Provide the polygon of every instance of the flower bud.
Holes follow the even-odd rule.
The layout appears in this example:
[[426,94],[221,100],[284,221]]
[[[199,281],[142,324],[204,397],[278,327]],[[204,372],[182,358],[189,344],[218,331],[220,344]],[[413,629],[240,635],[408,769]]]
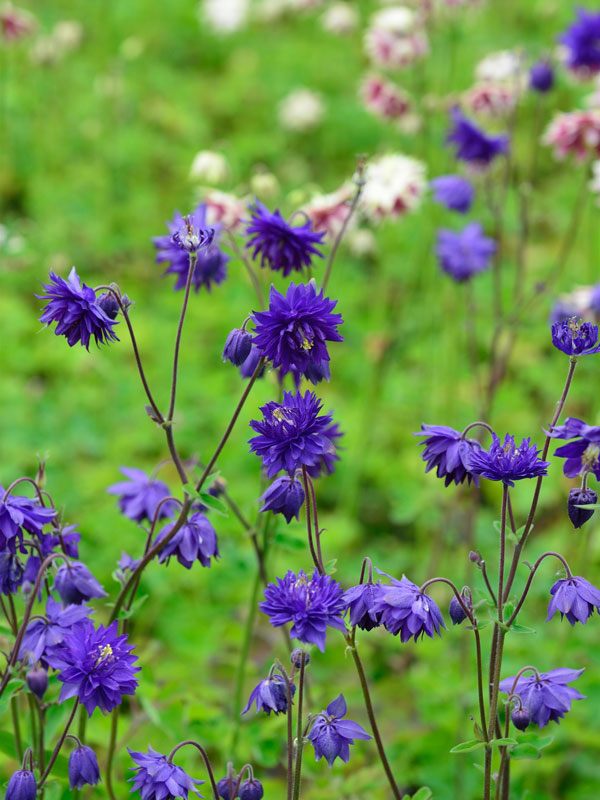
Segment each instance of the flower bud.
[[474,551],[470,551],[469,556],[469,560],[473,563],[479,564],[480,560],[480,555],[478,552]]
[[96,299],[96,303],[104,312],[109,319],[115,320],[119,311],[119,305],[114,295],[110,291],[102,294]]
[[263,785],[256,778],[251,778],[241,783],[238,796],[242,800],[261,800],[264,795]]
[[231,331],[227,338],[223,352],[223,359],[230,362],[235,366],[241,366],[249,356],[252,344],[252,335],[245,330],[236,328]]
[[587,509],[579,508],[578,505],[592,504],[597,502],[597,493],[591,489],[585,488],[574,488],[570,490],[567,506],[568,515],[575,529],[581,528],[594,514],[594,509]]
[[529,725],[531,721],[531,716],[529,711],[526,707],[522,706],[511,711],[511,719],[514,726],[519,730],[524,731]]
[[[449,615],[451,618],[454,625],[457,625],[463,622],[467,617],[466,613],[455,595],[454,595],[451,600],[449,607]],[[465,606],[471,611],[472,606],[470,596],[463,590],[461,597]]]
[[42,700],[47,689],[48,683],[47,671],[40,667],[29,670],[26,676],[26,683],[30,690],[41,700]]
[[532,90],[542,93],[546,93],[552,89],[555,81],[554,76],[554,71],[551,64],[546,61],[539,61],[532,65],[529,76],[529,85]]
[[68,767],[69,783],[71,789],[79,789],[86,785],[96,785],[100,780],[100,773],[97,758],[93,750],[89,747],[82,745],[73,750],[69,758]]
[[240,794],[234,794],[237,778],[232,775],[231,779],[227,776],[220,779],[217,783],[217,793],[222,800],[235,800],[236,797],[239,798]]
[[37,789],[37,785],[34,773],[26,770],[17,770],[10,778],[6,792],[5,800],[36,800]]
[[292,664],[296,669],[300,669],[302,664],[302,655],[304,655],[304,667],[309,663],[310,659],[309,653],[308,653],[301,648],[296,648],[291,652],[290,659]]

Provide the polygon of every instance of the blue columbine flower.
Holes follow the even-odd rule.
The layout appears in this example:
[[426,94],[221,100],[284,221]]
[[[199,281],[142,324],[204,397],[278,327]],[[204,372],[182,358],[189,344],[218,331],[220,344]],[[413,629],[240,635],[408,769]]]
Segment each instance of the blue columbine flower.
[[577,18],[567,30],[559,36],[559,41],[567,48],[567,66],[574,70],[593,74],[600,71],[600,13],[591,13],[580,7],[577,11]]
[[[226,267],[229,257],[218,246],[220,227],[210,228],[206,222],[206,205],[202,203],[197,206],[188,218],[190,225],[198,234],[198,244],[203,240],[201,248],[196,251],[196,262],[192,279],[192,285],[197,293],[203,285],[209,292],[213,286],[222,283],[226,277]],[[181,247],[175,239],[183,229],[185,238],[186,219],[177,211],[172,221],[166,223],[170,234],[153,238],[154,245],[158,252],[156,258],[157,262],[170,262],[164,274],[175,274],[177,278],[174,289],[179,290],[185,287],[189,269],[189,251]]]
[[415,642],[425,635],[433,639],[435,633],[441,636],[440,629],[445,627],[441,612],[430,596],[420,591],[419,587],[404,576],[400,581],[392,578],[392,585],[383,585],[381,593],[374,603],[373,610],[380,618],[381,622],[389,632],[395,635],[400,634],[403,643],[413,638]]
[[479,483],[478,477],[470,472],[468,466],[469,457],[473,451],[483,450],[480,444],[476,439],[463,438],[460,432],[446,426],[422,424],[420,431],[412,435],[425,437],[418,445],[426,447],[420,456],[426,464],[426,473],[435,468],[437,477],[445,479],[445,485],[449,486],[453,481],[457,486],[467,480],[469,485],[472,480],[478,487]]
[[65,336],[71,347],[80,342],[89,351],[89,339],[93,336],[98,346],[111,341],[119,341],[113,330],[117,323],[109,318],[97,301],[95,291],[81,282],[74,266],[67,281],[50,271],[50,283],[42,284],[45,294],[35,296],[48,302],[40,319],[47,327],[56,322],[55,334]]
[[507,433],[503,444],[496,435],[492,434],[493,440],[489,450],[473,450],[468,459],[468,468],[474,474],[495,481],[501,481],[508,486],[514,486],[514,481],[546,475],[549,462],[541,461],[539,448],[531,442],[530,438],[524,439],[518,447],[513,437]]
[[[584,670],[562,669],[556,669],[549,672],[531,676],[524,675],[519,678],[514,693],[521,698],[522,705],[528,710],[531,716],[531,720],[541,728],[547,725],[549,721],[559,722],[570,709],[572,700],[584,699],[585,695],[566,685],[579,677]],[[508,694],[512,689],[514,682],[514,676],[501,681],[499,685],[500,691]]]
[[375,583],[365,583],[354,586],[344,592],[343,599],[347,612],[349,612],[349,622],[351,626],[355,626],[368,631],[381,625],[381,612],[375,610],[376,602],[383,594],[383,586],[379,581]]
[[58,702],[63,702],[72,697],[77,697],[90,716],[97,707],[106,714],[122,702],[122,695],[134,695],[138,682],[135,675],[141,668],[134,665],[138,658],[130,653],[135,647],[129,644],[127,635],[118,635],[118,625],[117,620],[107,627],[101,625],[96,629],[91,621],[87,620],[76,626],[64,637],[61,647],[55,650],[49,660],[51,667],[61,670],[57,678],[63,683]]
[[61,644],[65,637],[74,627],[83,623],[94,611],[84,604],[79,605],[74,604],[64,607],[49,594],[46,603],[45,618],[38,618],[30,622],[25,630],[19,655],[20,658],[28,658],[29,662],[33,664],[39,662],[46,664],[46,655],[53,652],[53,648]]
[[22,542],[24,530],[38,537],[42,532],[43,526],[51,522],[56,516],[55,509],[42,507],[34,500],[27,497],[10,494],[4,502],[5,489],[0,484],[0,550],[7,548],[16,553],[17,541]]
[[315,569],[310,577],[301,570],[297,575],[289,570],[283,579],[277,578],[277,583],[270,583],[266,588],[264,594],[265,600],[259,604],[259,608],[270,618],[270,624],[274,627],[282,626],[289,622],[293,623],[290,635],[305,643],[313,643],[324,653],[326,632],[328,625],[345,633],[346,627],[342,618],[345,609],[340,585],[328,575],[322,575]]
[[568,417],[563,425],[555,426],[548,434],[554,438],[575,440],[556,449],[554,455],[566,459],[563,468],[565,476],[572,478],[591,471],[600,481],[600,426],[588,426],[583,420]]
[[56,574],[52,589],[56,590],[65,604],[80,604],[93,598],[105,597],[107,595],[102,586],[83,563],[74,561],[61,565]]
[[529,77],[529,85],[531,89],[540,93],[545,93],[549,91],[553,88],[555,80],[553,66],[547,61],[543,60],[535,63],[531,66]]
[[231,331],[226,340],[222,357],[224,361],[229,361],[235,366],[242,366],[248,357],[252,346],[252,335],[245,330],[236,328]]
[[305,497],[304,489],[301,481],[295,478],[286,475],[276,478],[263,494],[259,500],[263,502],[263,506],[260,509],[261,513],[270,510],[276,513],[281,513],[289,524],[294,516],[298,521],[300,510],[303,505]]
[[552,342],[555,347],[571,357],[593,354],[600,351],[600,343],[598,343],[599,331],[597,324],[579,321],[575,316],[554,323],[551,328]]
[[75,789],[79,789],[86,785],[96,785],[100,780],[100,773],[97,758],[95,752],[88,746],[81,745],[72,751],[69,757],[68,766],[68,771],[69,783],[71,790]]
[[477,167],[487,167],[496,156],[508,153],[509,143],[509,135],[491,135],[480,129],[457,108],[453,108],[452,113],[453,128],[447,134],[446,141],[455,145],[456,149],[455,155],[457,159],[465,161]]
[[0,594],[8,596],[16,593],[25,580],[25,569],[19,557],[8,549],[0,551]]
[[[142,470],[134,468],[121,467],[120,471],[129,479],[109,486],[107,492],[119,497],[118,504],[121,511],[125,516],[134,521],[139,522],[147,521],[152,522],[159,502],[171,494],[166,484],[159,480],[152,479]],[[159,518],[167,518],[173,515],[176,505],[172,502],[167,502],[160,507]]]
[[252,255],[255,260],[259,255],[262,268],[266,265],[273,270],[281,270],[285,278],[294,270],[299,271],[310,265],[313,256],[324,257],[315,245],[322,243],[325,234],[315,232],[310,221],[302,225],[292,226],[282,217],[278,209],[271,213],[261,202],[257,201],[249,207],[251,214],[251,219],[246,228],[246,233],[249,237],[246,247],[252,248]]
[[600,612],[600,591],[582,577],[574,576],[557,581],[550,590],[552,597],[549,605],[547,621],[549,621],[556,612],[560,612],[562,618],[566,617],[572,627],[577,622],[585,624],[595,609]]
[[344,341],[337,329],[343,322],[342,315],[332,312],[338,302],[325,297],[322,290],[317,294],[315,283],[312,281],[307,284],[289,284],[285,297],[272,286],[270,291],[268,311],[253,312],[255,327],[253,342],[267,359],[271,361],[275,368],[280,367],[283,373],[294,370],[303,374],[308,371],[312,378],[317,378],[313,368],[327,365],[329,358],[326,341]]
[[129,779],[133,784],[132,791],[138,791],[143,800],[174,800],[174,798],[182,798],[188,800],[188,793],[193,792],[199,797],[204,797],[198,793],[197,787],[205,782],[195,779],[190,776],[180,767],[169,761],[166,756],[154,751],[149,745],[147,753],[131,751],[128,747],[129,754],[137,767],[130,768],[138,774]]
[[496,244],[494,240],[485,236],[481,224],[477,222],[471,222],[458,232],[447,229],[439,229],[437,235],[436,252],[441,269],[452,277],[456,282],[463,282],[488,269],[490,265],[490,260],[496,251]]
[[[161,550],[158,558],[160,563],[164,563],[170,556],[176,556],[178,562],[189,570],[193,564],[197,559],[205,567],[211,567],[211,558],[219,558],[217,533],[204,513],[193,513],[179,529],[165,547]],[[169,523],[161,530],[156,538],[155,543],[161,541],[170,531],[175,523]]]
[[21,769],[13,773],[8,783],[5,800],[36,800],[37,792],[37,784],[35,776],[33,772]]
[[321,712],[315,719],[308,736],[314,747],[316,760],[324,757],[331,768],[337,757],[347,763],[349,759],[349,745],[354,744],[355,739],[367,740],[372,738],[361,725],[351,720],[344,718],[347,712],[347,706],[344,697],[341,693],[337,698],[328,705],[326,711]]
[[251,451],[261,457],[269,478],[273,477],[280,471],[284,470],[291,474],[303,466],[308,467],[320,466],[325,455],[332,451],[332,442],[326,432],[332,421],[331,415],[320,414],[322,405],[314,393],[308,391],[303,395],[284,392],[283,404],[270,401],[259,409],[264,413],[261,421],[252,420],[249,425],[258,435],[249,440]]
[[579,506],[597,504],[598,496],[596,492],[586,487],[580,488],[572,488],[569,493],[567,504],[567,509],[569,518],[575,529],[580,529],[594,514],[596,510],[582,508]]
[[443,175],[429,181],[434,193],[432,198],[438,203],[444,206],[448,209],[462,213],[468,212],[473,202],[474,194],[474,187],[468,180],[458,175]]
[[[251,693],[247,704],[241,714],[245,714],[249,711],[253,703],[256,705],[256,712],[263,711],[269,714],[272,710],[276,715],[280,713],[286,713],[288,704],[286,682],[279,674],[273,674],[272,676],[262,681],[255,687]],[[292,682],[291,687],[292,698],[295,695],[296,687]]]
[[318,464],[307,467],[307,471],[312,478],[317,478],[324,474],[332,474],[335,470],[336,462],[340,460],[337,450],[342,449],[337,441],[343,436],[343,432],[339,428],[338,423],[332,423],[323,431],[323,435],[329,439],[329,448],[323,454]]

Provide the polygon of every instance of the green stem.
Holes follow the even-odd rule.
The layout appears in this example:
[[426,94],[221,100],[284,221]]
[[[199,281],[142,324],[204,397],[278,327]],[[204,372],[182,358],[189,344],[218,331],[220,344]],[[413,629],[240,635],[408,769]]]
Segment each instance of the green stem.
[[22,762],[23,756],[23,749],[19,717],[17,697],[13,695],[10,700],[11,717],[14,735],[14,741],[17,760]]

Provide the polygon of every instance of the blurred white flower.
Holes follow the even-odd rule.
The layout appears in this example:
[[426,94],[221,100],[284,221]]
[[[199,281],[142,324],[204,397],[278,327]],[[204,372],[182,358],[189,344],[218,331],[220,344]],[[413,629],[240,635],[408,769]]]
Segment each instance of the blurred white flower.
[[519,52],[510,50],[504,50],[491,53],[478,62],[475,68],[475,76],[477,81],[486,82],[506,82],[519,81],[524,71],[523,59]]
[[220,152],[206,150],[202,150],[197,153],[192,162],[189,174],[191,180],[205,183],[209,185],[216,185],[225,182],[228,178],[230,174],[228,164],[224,156]]
[[84,30],[82,25],[78,21],[72,20],[64,20],[57,23],[54,27],[51,35],[60,50],[65,53],[78,48],[81,44],[84,36]]
[[207,223],[210,225],[221,224],[226,228],[231,230],[237,227],[246,213],[246,204],[234,195],[220,191],[216,189],[210,189],[199,194],[197,198],[198,202],[204,202],[207,207]]
[[216,33],[232,33],[238,30],[244,26],[248,18],[249,12],[249,0],[203,0],[199,9],[199,13],[201,22],[206,22]]
[[382,9],[373,14],[370,21],[370,27],[386,30],[396,34],[406,34],[414,32],[419,25],[416,13],[411,9],[405,6],[398,6],[400,5]]
[[280,102],[278,110],[278,119],[283,128],[290,131],[305,131],[315,128],[322,121],[325,111],[324,103],[321,95],[309,89],[302,88],[292,92]]
[[351,33],[357,28],[359,21],[359,15],[357,9],[347,2],[335,2],[324,12],[321,18],[322,25],[325,30],[331,33],[343,35]]
[[265,23],[274,22],[282,18],[290,9],[290,5],[289,0],[259,0],[254,11],[256,18]]
[[368,54],[375,64],[390,68],[400,68],[408,65],[429,52],[428,39],[415,12],[404,6],[393,6],[379,11],[372,16],[369,27],[365,34],[365,47]]
[[353,230],[348,231],[345,241],[351,253],[357,258],[365,258],[377,255],[377,241],[375,235],[371,230],[364,228],[358,228]]
[[365,174],[365,184],[361,200],[361,207],[367,217],[373,221],[378,221],[387,217],[399,217],[419,206],[426,189],[426,166],[423,162],[401,154],[388,154],[368,163]]
[[280,190],[279,182],[274,174],[263,168],[256,171],[250,178],[250,187],[252,194],[262,199],[271,199],[279,194]]
[[60,59],[61,53],[59,46],[52,36],[41,36],[36,39],[32,45],[29,53],[31,61],[37,65],[50,65],[55,63]]

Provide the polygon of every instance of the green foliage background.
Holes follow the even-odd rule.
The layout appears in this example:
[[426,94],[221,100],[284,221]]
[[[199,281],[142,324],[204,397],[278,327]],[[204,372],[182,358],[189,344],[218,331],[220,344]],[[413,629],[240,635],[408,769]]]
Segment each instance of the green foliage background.
[[[144,399],[122,324],[120,344],[88,353],[40,329],[37,290],[51,268],[64,275],[73,263],[89,285],[116,281],[135,302],[132,317],[152,386],[162,405],[167,400],[173,337],[181,300],[155,262],[150,242],[176,207],[185,212],[194,202],[188,169],[196,150],[216,148],[225,154],[233,171],[229,188],[243,193],[257,164],[277,175],[281,191],[267,202],[291,213],[313,185],[331,192],[353,173],[356,153],[404,152],[426,160],[430,177],[453,169],[443,142],[447,114],[428,110],[424,130],[410,137],[366,114],[356,92],[367,66],[360,37],[375,3],[357,2],[363,24],[355,34],[340,38],[322,31],[317,12],[293,15],[270,24],[254,22],[231,36],[216,36],[198,22],[195,2],[54,0],[30,5],[44,34],[60,19],[77,19],[84,27],[83,45],[54,65],[34,65],[25,42],[2,47],[2,136],[0,204],[7,229],[25,238],[22,252],[2,255],[0,270],[0,482],[36,472],[38,454],[47,454],[47,488],[82,532],[81,556],[114,595],[112,571],[121,551],[140,553],[144,534],[120,515],[105,488],[118,479],[119,464],[151,469],[166,453],[163,438],[143,412]],[[342,247],[329,288],[344,316],[344,344],[332,348],[332,381],[317,390],[346,433],[338,471],[317,485],[326,559],[336,559],[336,576],[345,586],[356,582],[365,554],[387,572],[420,582],[437,573],[481,586],[468,567],[470,491],[445,488],[433,475],[425,476],[412,433],[425,421],[462,428],[476,416],[475,382],[466,355],[464,292],[439,273],[432,251],[435,227],[461,224],[427,200],[419,212],[377,227],[377,255],[359,260]],[[142,669],[139,692],[120,719],[117,796],[126,797],[127,747],[167,751],[182,738],[198,738],[223,774],[227,761],[252,761],[270,799],[284,795],[284,719],[249,716],[241,720],[232,700],[256,568],[252,546],[234,517],[215,517],[222,557],[211,569],[150,566],[141,589],[151,596],[132,621]],[[473,645],[467,630],[451,629],[439,640],[404,645],[381,630],[358,636],[392,764],[404,791],[428,785],[438,799],[480,797],[479,754],[449,755],[451,746],[471,736],[470,714],[476,714]],[[541,760],[514,763],[514,798],[591,800],[598,796],[600,669],[598,619],[572,629],[564,622],[543,622],[553,566],[542,568],[521,620],[537,633],[508,636],[504,676],[531,662],[543,669],[587,667],[577,686],[589,699],[576,703]],[[184,455],[208,459],[244,387],[236,371],[221,362],[222,341],[256,304],[242,264],[233,258],[226,284],[193,297],[184,333],[175,435]],[[471,86],[473,67],[487,52],[522,46],[534,58],[548,52],[572,16],[570,2],[488,2],[433,21],[431,55],[422,66],[398,74],[398,81],[423,101]],[[493,428],[541,441],[566,375],[568,360],[550,346],[547,321],[552,295],[544,295],[522,322],[515,353],[491,414]],[[532,287],[555,263],[583,177],[582,166],[557,165],[545,147],[539,154],[539,179],[529,198],[531,228],[527,284]],[[589,580],[598,584],[600,556],[596,521],[573,533],[564,509],[570,483],[555,462],[547,479],[528,559],[549,548],[560,549]],[[308,752],[302,798],[388,798],[373,742],[354,746],[349,765],[314,763]],[[256,518],[260,479],[258,460],[247,452],[248,421],[278,389],[269,376],[256,386],[218,466],[246,516]],[[360,693],[342,638],[331,631],[325,656],[314,651],[310,666],[310,709],[318,711],[343,690],[353,718],[367,724]],[[576,243],[555,292],[598,281],[598,210],[590,196],[580,216]],[[300,85],[316,89],[326,97],[326,120],[312,133],[288,134],[276,124],[277,103]],[[271,576],[310,565],[303,519],[287,527],[276,520],[269,566]],[[259,613],[246,666],[243,699],[276,657],[285,658],[282,640]],[[490,564],[495,564],[500,487],[484,483],[473,539]],[[566,413],[597,422],[598,356],[580,363]],[[483,365],[490,354],[492,279],[489,273],[476,280],[477,354]],[[540,101],[541,120],[578,106],[590,87],[577,85],[561,74],[556,92]],[[505,308],[513,297],[519,210],[511,194],[503,266]],[[531,155],[535,101],[529,96],[519,110],[514,156],[523,176]],[[0,733],[0,773],[5,780],[15,768],[9,719]],[[104,759],[110,723],[96,715],[88,727],[89,741]],[[514,491],[515,511],[523,522],[533,487],[527,480]],[[181,752],[181,762],[193,775],[204,776],[192,750]],[[474,215],[490,229],[493,221],[480,195]],[[59,781],[47,788],[46,800],[71,796]],[[67,712],[51,709],[50,728],[58,730]],[[433,593],[444,609],[450,596],[439,587]],[[176,491],[176,475],[166,467],[162,474]],[[141,46],[138,58],[129,57],[132,37]],[[102,784],[86,796],[106,797]],[[97,620],[109,613],[100,601]]]

